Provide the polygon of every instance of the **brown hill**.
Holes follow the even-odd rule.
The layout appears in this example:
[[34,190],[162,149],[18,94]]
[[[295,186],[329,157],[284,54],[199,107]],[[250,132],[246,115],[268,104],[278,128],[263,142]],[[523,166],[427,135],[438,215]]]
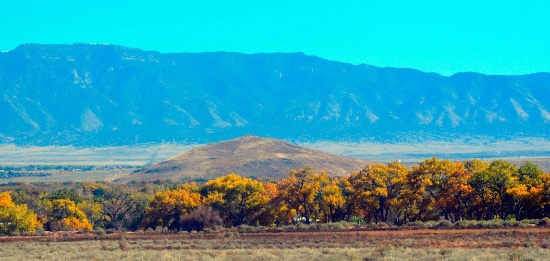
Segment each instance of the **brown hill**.
[[124,181],[135,180],[144,180],[165,179],[180,180],[186,178],[203,178],[210,179],[233,173],[243,176],[278,180],[287,176],[290,170],[310,166],[317,171],[323,170],[332,176],[343,176],[348,175],[353,171],[358,171],[365,167],[368,162],[364,160],[349,158],[306,148],[294,145],[280,140],[261,138],[253,136],[247,136],[196,148],[178,155],[167,160],[135,172],[124,178]]

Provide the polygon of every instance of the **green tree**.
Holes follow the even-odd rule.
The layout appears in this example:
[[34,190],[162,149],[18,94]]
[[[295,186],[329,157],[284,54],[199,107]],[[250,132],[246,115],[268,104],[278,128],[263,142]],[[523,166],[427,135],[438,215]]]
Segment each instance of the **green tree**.
[[495,160],[490,164],[488,168],[482,171],[474,173],[471,180],[471,185],[474,189],[479,206],[478,211],[478,218],[492,219],[497,218],[505,219],[510,214],[512,207],[512,197],[507,193],[508,189],[515,187],[517,178],[514,178],[517,170],[515,166],[504,160]]

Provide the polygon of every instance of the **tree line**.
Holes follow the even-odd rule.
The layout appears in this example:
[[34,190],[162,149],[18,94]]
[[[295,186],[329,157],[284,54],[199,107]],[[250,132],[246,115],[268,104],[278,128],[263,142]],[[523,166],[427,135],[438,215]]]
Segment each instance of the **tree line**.
[[332,177],[324,171],[316,172],[309,167],[291,171],[287,177],[279,181],[263,181],[240,176],[233,173],[206,182],[136,182],[120,185],[103,182],[90,182],[57,184],[15,184],[1,188],[5,192],[0,193],[0,233],[7,234],[34,233],[37,229],[53,231],[105,229],[120,230],[155,229],[172,230],[198,230],[245,225],[272,227],[298,223],[326,223],[342,221],[373,223],[384,222],[399,225],[417,221],[434,221],[443,219],[453,222],[461,220],[521,219],[538,219],[550,216],[550,174],[544,173],[535,164],[528,162],[518,167],[504,160],[486,162],[476,159],[464,162],[444,160],[433,157],[409,168],[398,162],[369,164],[363,169],[341,178]]

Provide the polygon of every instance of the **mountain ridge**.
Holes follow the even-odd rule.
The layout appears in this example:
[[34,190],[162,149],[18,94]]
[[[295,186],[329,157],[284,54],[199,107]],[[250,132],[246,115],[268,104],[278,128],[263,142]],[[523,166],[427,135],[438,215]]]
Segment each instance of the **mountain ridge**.
[[508,139],[516,137],[536,137],[549,138],[550,114],[550,72],[516,76],[487,75],[476,73],[458,73],[448,77],[406,68],[383,68],[330,61],[300,53],[243,54],[227,52],[205,53],[164,53],[104,44],[44,45],[29,44],[20,46],[9,52],[0,53],[0,123],[0,142],[28,145],[64,145],[95,146],[169,141],[182,142],[215,142],[248,134],[291,140],[356,140],[365,139],[392,142],[419,136],[437,136],[441,138],[466,135]]

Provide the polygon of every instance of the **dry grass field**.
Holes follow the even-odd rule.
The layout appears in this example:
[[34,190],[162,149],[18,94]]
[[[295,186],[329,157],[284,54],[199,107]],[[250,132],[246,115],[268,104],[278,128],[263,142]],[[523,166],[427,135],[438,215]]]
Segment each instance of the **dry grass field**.
[[45,236],[19,237],[0,237],[0,255],[3,260],[550,260],[550,228],[508,228],[501,229],[412,230],[316,232],[239,233],[235,230],[226,230],[213,233],[190,233],[166,235],[141,233],[96,235],[92,234],[61,234]]

